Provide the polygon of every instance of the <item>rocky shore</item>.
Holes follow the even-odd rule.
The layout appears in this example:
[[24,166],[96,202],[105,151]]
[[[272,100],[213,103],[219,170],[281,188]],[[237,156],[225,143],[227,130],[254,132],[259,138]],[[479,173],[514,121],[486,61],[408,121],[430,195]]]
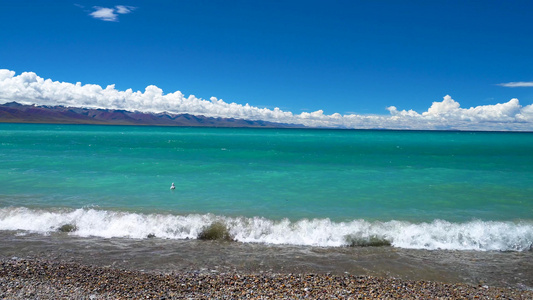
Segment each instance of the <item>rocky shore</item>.
[[0,259],[0,299],[7,299],[304,299],[483,299],[533,299],[533,292],[521,290],[461,284],[448,284],[425,281],[411,281],[392,278],[382,278],[366,276],[319,274],[263,273],[253,274],[231,273],[219,273],[210,271],[167,274],[135,271],[43,260],[11,258],[12,259]]

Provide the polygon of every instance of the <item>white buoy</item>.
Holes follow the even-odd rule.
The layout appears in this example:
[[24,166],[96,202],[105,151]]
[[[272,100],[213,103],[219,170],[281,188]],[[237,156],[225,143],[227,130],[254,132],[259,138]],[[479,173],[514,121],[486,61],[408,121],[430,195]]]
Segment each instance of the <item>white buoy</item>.
[[170,188],[172,190],[176,189],[175,188],[175,186],[173,182]]

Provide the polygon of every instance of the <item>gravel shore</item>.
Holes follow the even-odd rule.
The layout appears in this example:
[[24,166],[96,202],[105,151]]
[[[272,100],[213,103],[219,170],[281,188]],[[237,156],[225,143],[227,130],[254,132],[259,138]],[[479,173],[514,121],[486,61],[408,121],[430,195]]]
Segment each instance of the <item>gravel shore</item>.
[[7,299],[304,299],[483,299],[533,299],[533,292],[483,286],[474,286],[463,284],[448,284],[425,281],[413,281],[365,276],[314,274],[291,274],[269,273],[252,274],[205,272],[189,272],[174,274],[165,274],[123,270],[110,268],[42,260],[12,258],[0,260],[0,299]]

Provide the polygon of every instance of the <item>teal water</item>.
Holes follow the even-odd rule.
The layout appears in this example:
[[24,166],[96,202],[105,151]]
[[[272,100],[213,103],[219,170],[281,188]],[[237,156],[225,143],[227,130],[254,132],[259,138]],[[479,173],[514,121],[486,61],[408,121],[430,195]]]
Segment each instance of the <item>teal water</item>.
[[[128,214],[132,216],[211,216],[227,218],[228,223],[245,218],[247,224],[258,218],[263,221],[278,225],[289,222],[288,228],[303,226],[302,220],[319,220],[306,228],[315,228],[325,222],[338,226],[359,220],[358,226],[378,226],[388,232],[414,224],[428,224],[446,231],[446,226],[502,225],[525,226],[524,233],[510,243],[533,243],[533,133],[396,131],[367,131],[345,130],[147,127],[121,126],[17,124],[0,124],[0,209],[0,229],[17,229],[13,215],[22,216],[21,207],[41,220],[44,212],[70,213],[77,210]],[[175,190],[168,189],[173,181],[177,185]],[[348,235],[365,233],[348,231]]]
[[[510,220],[533,218],[533,133],[432,132],[257,129],[131,127],[59,125],[1,125],[0,130],[2,166],[0,172],[2,205],[29,205],[37,207],[78,207],[96,205],[100,207],[133,211],[170,211],[176,213],[211,213],[238,216],[262,216],[270,218],[330,218],[334,220],[364,219],[426,221],[438,218],[453,221],[462,221],[474,218],[486,220]],[[176,182],[177,190],[169,191],[171,182]]]

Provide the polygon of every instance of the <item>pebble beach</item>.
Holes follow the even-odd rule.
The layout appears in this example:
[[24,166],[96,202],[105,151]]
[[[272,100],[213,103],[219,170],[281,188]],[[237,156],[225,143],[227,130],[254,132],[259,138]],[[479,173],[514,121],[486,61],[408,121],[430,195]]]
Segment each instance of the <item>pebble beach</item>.
[[36,259],[23,259],[14,257],[0,259],[0,299],[528,299],[533,299],[533,291],[462,284],[450,284],[427,281],[416,281],[367,276],[320,274],[273,273],[269,272],[255,273],[216,273],[209,271],[198,272],[162,273],[119,269],[74,263]]

